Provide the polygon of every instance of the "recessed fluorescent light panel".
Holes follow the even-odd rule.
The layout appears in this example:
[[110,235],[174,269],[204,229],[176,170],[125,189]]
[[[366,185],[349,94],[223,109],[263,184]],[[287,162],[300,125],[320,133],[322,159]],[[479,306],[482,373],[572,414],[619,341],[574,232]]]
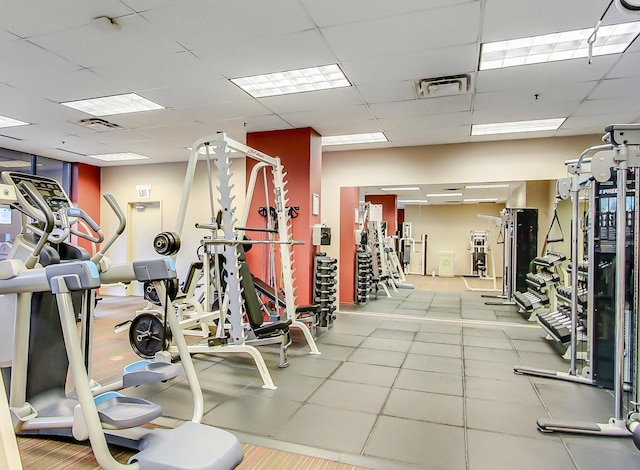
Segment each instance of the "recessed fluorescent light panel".
[[0,115],[0,128],[8,127],[12,127],[25,125],[29,125],[30,123],[14,119]]
[[463,203],[470,203],[497,202],[499,198],[470,198],[466,199],[463,199]]
[[555,118],[549,119],[524,121],[508,122],[484,124],[472,124],[471,136],[510,133],[556,130],[562,125],[566,118]]
[[103,116],[130,113],[161,109],[165,109],[164,107],[134,93],[116,95],[104,97],[82,100],[60,103],[65,106],[76,109],[95,116]]
[[139,160],[150,159],[148,157],[133,153],[114,153],[111,154],[88,155],[88,157],[104,161],[112,162],[115,161],[120,161]]
[[383,191],[418,191],[421,189],[418,187],[389,187],[385,188],[379,188]]
[[427,200],[399,200],[396,202],[400,203],[409,204],[427,204],[430,202]]
[[322,146],[339,145],[359,144],[364,143],[387,142],[388,140],[383,132],[377,132],[375,133],[354,134],[348,135],[342,135],[322,137]]
[[[587,57],[589,52],[588,38],[592,35],[594,28],[583,29],[503,41],[485,43],[481,45],[480,63],[479,69],[484,70],[539,63],[549,62]],[[640,21],[606,26],[601,26],[598,30],[596,40],[593,45],[592,54],[594,56],[621,53],[631,44],[640,32]]]
[[351,84],[337,64],[260,75],[231,79],[233,83],[255,98],[288,94],[351,86]]
[[457,192],[451,192],[449,193],[430,193],[426,194],[426,197],[461,197],[463,193]]
[[476,185],[465,185],[465,189],[495,189],[504,188],[508,188],[511,186],[508,184],[480,184]]

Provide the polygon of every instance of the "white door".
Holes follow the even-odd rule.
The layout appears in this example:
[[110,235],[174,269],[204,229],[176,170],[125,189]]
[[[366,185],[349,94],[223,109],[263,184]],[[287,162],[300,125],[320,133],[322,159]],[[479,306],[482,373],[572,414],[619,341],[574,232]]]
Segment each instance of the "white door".
[[[162,205],[160,201],[145,201],[145,202],[128,203],[128,213],[127,238],[128,242],[127,257],[127,261],[130,262],[137,260],[153,258],[157,258],[160,256],[155,252],[153,242],[156,235],[163,231],[162,216]],[[143,284],[134,281],[127,289],[127,295],[143,296]]]

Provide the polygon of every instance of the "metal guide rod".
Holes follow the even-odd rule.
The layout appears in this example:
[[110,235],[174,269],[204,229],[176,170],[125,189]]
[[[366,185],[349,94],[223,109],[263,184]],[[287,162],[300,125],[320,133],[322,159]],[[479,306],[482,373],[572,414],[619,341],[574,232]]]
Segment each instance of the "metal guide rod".
[[623,372],[625,350],[624,339],[625,305],[626,284],[625,280],[626,268],[626,206],[627,166],[626,156],[627,146],[622,146],[619,151],[623,158],[618,162],[617,179],[616,244],[616,268],[615,272],[616,284],[615,298],[616,308],[615,337],[615,353],[614,396],[614,419],[623,420],[623,395],[624,370]]
[[572,222],[571,245],[571,261],[572,265],[571,278],[571,303],[570,342],[571,354],[569,375],[577,375],[577,332],[578,310],[578,260],[579,198],[580,186],[578,172],[572,176]]

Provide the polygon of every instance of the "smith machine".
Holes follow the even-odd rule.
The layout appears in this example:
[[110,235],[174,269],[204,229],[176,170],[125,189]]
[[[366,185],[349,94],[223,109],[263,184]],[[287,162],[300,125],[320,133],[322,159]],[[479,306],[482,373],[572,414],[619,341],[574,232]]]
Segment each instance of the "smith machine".
[[[219,354],[249,354],[254,361],[263,381],[263,388],[276,389],[261,353],[254,346],[269,344],[280,344],[280,368],[287,365],[286,350],[290,343],[289,329],[294,328],[302,331],[312,354],[320,354],[310,330],[316,322],[316,310],[297,306],[294,291],[293,260],[291,246],[302,242],[292,240],[287,204],[285,174],[279,158],[270,156],[227,137],[223,132],[200,139],[193,145],[185,179],[174,236],[178,240],[183,230],[198,159],[204,154],[207,172],[210,219],[195,226],[210,233],[201,241],[199,262],[192,265],[188,279],[200,279],[203,291],[202,298],[196,298],[192,282],[183,286],[185,299],[176,298],[179,319],[184,333],[202,336],[205,340],[188,346],[190,353]],[[280,320],[263,322],[263,306],[258,302],[257,291],[263,287],[255,283],[245,261],[244,252],[254,245],[277,246],[283,289],[281,295],[276,287],[274,305],[277,310],[284,304],[283,312],[270,312],[269,316]],[[247,220],[259,171],[263,171],[266,207],[275,207],[273,228],[264,229],[247,227]],[[231,166],[231,159],[245,157],[258,161],[250,175],[243,211],[236,219],[237,205],[234,201]],[[154,329],[162,328],[162,324],[156,313],[151,312],[138,323],[134,320],[131,337],[135,340],[137,333],[149,327],[143,322],[150,321]],[[268,238],[264,240],[252,240],[244,235],[249,231],[267,232]],[[270,205],[267,185],[268,171],[272,180],[274,200]],[[171,352],[176,348],[163,342],[149,346],[153,349],[166,348]],[[217,181],[217,211],[214,201],[213,179],[214,173]],[[243,320],[246,312],[249,323]]]

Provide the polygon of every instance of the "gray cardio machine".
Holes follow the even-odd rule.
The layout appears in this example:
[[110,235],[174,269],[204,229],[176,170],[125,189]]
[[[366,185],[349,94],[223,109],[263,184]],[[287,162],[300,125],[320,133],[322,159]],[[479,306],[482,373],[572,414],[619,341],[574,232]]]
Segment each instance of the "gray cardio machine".
[[[77,331],[72,293],[89,291],[99,287],[101,277],[97,264],[90,260],[53,264],[44,268],[37,267],[35,262],[47,240],[59,241],[66,229],[64,217],[83,217],[82,211],[69,207],[60,207],[61,194],[65,196],[55,181],[29,175],[14,176],[2,174],[4,181],[15,183],[19,209],[37,222],[27,224],[40,238],[25,262],[20,259],[5,260],[0,267],[0,294],[15,293],[15,328],[13,342],[13,353],[11,358],[10,409],[14,428],[18,433],[75,437],[79,441],[89,439],[98,464],[104,469],[232,469],[242,460],[243,454],[239,441],[230,433],[199,423],[203,413],[203,398],[192,362],[175,316],[167,314],[168,326],[172,329],[194,400],[193,419],[174,429],[152,429],[138,427],[160,416],[162,408],[146,400],[128,397],[113,391],[94,396]],[[29,376],[29,337],[32,309],[32,296],[51,292],[55,302],[47,304],[58,318],[58,325],[33,325],[60,331],[60,341],[68,363],[76,396],[67,396],[59,386],[46,391],[40,386],[37,396],[27,396],[27,382],[39,379]],[[136,262],[129,266],[130,280],[153,283],[161,299],[166,299],[165,281],[176,278],[175,265],[169,257]],[[125,466],[111,456],[106,442],[116,442],[139,450]],[[63,231],[62,235],[50,235],[55,227]],[[40,361],[51,362],[48,354]],[[2,333],[10,335],[10,327]]]

